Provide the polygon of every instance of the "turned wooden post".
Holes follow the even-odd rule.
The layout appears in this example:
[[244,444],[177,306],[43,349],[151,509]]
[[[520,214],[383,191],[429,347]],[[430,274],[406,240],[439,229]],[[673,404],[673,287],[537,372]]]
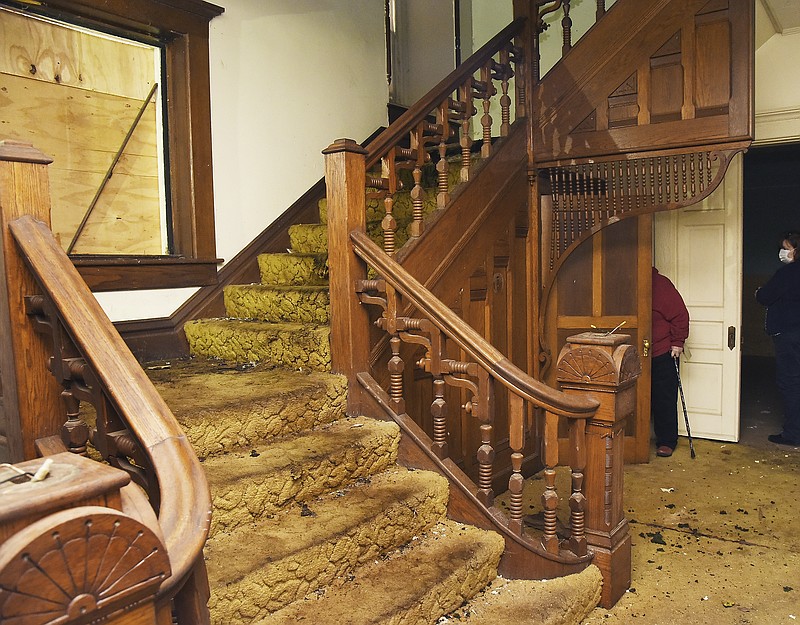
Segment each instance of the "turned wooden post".
[[24,215],[30,215],[50,226],[50,199],[47,166],[52,160],[30,145],[14,141],[0,141],[0,380],[2,388],[2,414],[0,418],[0,459],[7,455],[12,463],[36,457],[35,440],[59,433],[64,421],[64,411],[60,398],[61,389],[49,371],[48,362],[52,354],[44,338],[36,333],[25,312],[24,297],[38,292],[36,284],[14,242],[8,226],[10,222]]
[[594,554],[594,562],[603,573],[603,587],[600,605],[607,608],[613,606],[631,584],[631,540],[623,506],[623,459],[624,429],[627,418],[634,413],[636,401],[636,381],[641,372],[641,363],[628,335],[587,332],[569,337],[559,356],[558,365],[558,380],[564,393],[582,394],[601,402],[597,412],[586,424],[586,444],[585,493],[586,498],[585,529],[587,543]]
[[324,150],[328,214],[328,252],[330,296],[331,355],[333,372],[345,375],[348,380],[348,415],[359,414],[362,400],[362,389],[355,375],[368,370],[369,346],[369,317],[356,292],[357,282],[366,278],[366,265],[354,254],[349,235],[353,230],[366,231],[366,209],[365,150],[351,139],[340,139]]

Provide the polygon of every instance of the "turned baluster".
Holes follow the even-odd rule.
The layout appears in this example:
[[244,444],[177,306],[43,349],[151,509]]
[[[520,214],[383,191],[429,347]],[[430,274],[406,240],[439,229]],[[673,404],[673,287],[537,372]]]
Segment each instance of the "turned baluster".
[[507,136],[510,129],[510,119],[511,99],[508,94],[509,88],[509,80],[514,74],[510,64],[508,46],[500,51],[500,62],[497,68],[497,76],[500,80],[501,90],[502,94],[499,101],[501,109],[501,115],[500,136],[503,137]]
[[510,77],[517,76],[515,83],[515,92],[516,98],[515,117],[518,119],[526,117],[526,71],[522,49],[511,44],[509,52],[509,60],[513,65],[513,69],[510,68]]
[[512,451],[511,457],[512,473],[509,482],[510,501],[509,508],[509,529],[517,535],[522,535],[523,529],[523,494],[524,478],[522,474],[522,464],[524,456],[522,452],[524,445],[524,399],[513,393],[509,393],[509,445]]
[[[493,505],[494,493],[492,486],[493,467],[495,458],[495,451],[492,443],[494,408],[494,398],[493,381],[485,370],[481,368],[477,370],[478,383],[477,392],[464,406],[465,411],[478,419],[481,424],[479,428],[481,439],[481,444],[476,455],[478,463],[478,478],[477,482],[478,490],[477,497],[484,505],[489,506]],[[467,372],[470,363],[451,362],[451,373]]]
[[61,394],[61,398],[64,404],[67,419],[61,429],[61,439],[69,451],[78,455],[87,456],[87,445],[89,438],[89,429],[87,425],[80,417],[80,402],[68,386]]
[[405,408],[403,396],[403,380],[404,362],[399,353],[401,341],[399,337],[395,335],[390,340],[390,344],[392,355],[387,365],[390,377],[390,402],[393,409],[396,414],[401,414],[405,413]]
[[397,173],[395,159],[396,159],[395,148],[392,148],[387,156],[382,159],[382,166],[385,176],[382,180],[387,187],[387,193],[384,199],[384,204],[385,214],[381,222],[384,242],[384,251],[390,256],[394,257],[396,250],[396,236],[397,222],[393,214],[394,194],[397,190]]
[[599,21],[604,15],[606,11],[605,0],[597,0],[596,21]]
[[431,405],[431,412],[433,419],[433,440],[432,449],[439,459],[443,459],[449,457],[449,452],[447,440],[447,404],[444,397],[445,389],[445,382],[441,376],[435,376],[433,381],[434,393],[434,399]]
[[439,159],[436,165],[438,190],[437,191],[437,208],[444,208],[449,201],[449,164],[447,158],[447,141],[451,134],[449,115],[449,101],[445,101],[437,108],[437,122],[441,130],[438,148]]
[[557,524],[557,510],[559,499],[556,488],[556,467],[558,463],[558,416],[547,411],[545,415],[543,452],[545,490],[542,496],[542,502],[544,518],[544,533],[542,539],[542,545],[550,553],[557,554],[559,550],[559,541],[556,530]]
[[419,237],[423,231],[423,212],[425,192],[421,184],[422,176],[421,166],[417,165],[412,172],[414,183],[411,193],[412,205],[412,222],[409,227],[409,236],[413,238]]
[[570,512],[570,536],[569,543],[570,549],[577,555],[585,555],[587,551],[587,541],[585,533],[585,521],[586,499],[584,492],[584,472],[586,465],[586,445],[585,436],[586,422],[582,419],[572,419],[569,424],[569,439],[572,452],[571,473],[571,481],[572,493],[569,500]]
[[472,143],[471,132],[471,122],[474,111],[472,100],[472,78],[468,78],[464,84],[459,89],[460,101],[463,105],[463,109],[461,113],[461,128],[459,144],[461,149],[461,161],[460,180],[462,183],[468,181],[470,176],[471,152]]
[[563,5],[563,10],[564,16],[562,19],[562,31],[563,35],[562,56],[566,55],[572,47],[571,40],[571,33],[572,21],[570,15],[570,0],[564,0]]
[[491,154],[491,139],[493,119],[490,113],[491,103],[491,98],[496,92],[492,82],[491,71],[491,60],[481,68],[481,85],[480,90],[482,98],[483,114],[481,118],[482,134],[481,157],[488,158]]

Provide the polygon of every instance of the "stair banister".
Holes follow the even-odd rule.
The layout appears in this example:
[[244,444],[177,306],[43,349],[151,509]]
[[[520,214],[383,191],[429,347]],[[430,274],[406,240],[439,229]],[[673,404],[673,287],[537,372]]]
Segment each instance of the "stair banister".
[[171,412],[125,344],[73,265],[55,240],[47,226],[29,216],[23,216],[10,224],[11,231],[42,291],[52,303],[60,321],[101,385],[108,398],[124,419],[137,444],[151,464],[158,483],[150,486],[157,488],[159,503],[158,518],[170,559],[173,575],[162,584],[159,595],[170,599],[191,574],[199,561],[202,566],[202,551],[209,527],[211,504],[209,488],[202,468],[192,448]]
[[573,419],[585,419],[591,417],[599,405],[596,401],[575,395],[568,395],[532,378],[514,364],[448,307],[436,298],[420,283],[374,244],[365,233],[354,230],[349,235],[355,254],[371,267],[409,302],[471,357],[481,367],[485,368],[496,380],[515,394],[552,414]]
[[[171,413],[47,227],[50,203],[46,166],[51,161],[30,145],[0,141],[0,206],[2,282],[0,320],[2,324],[3,428],[9,454],[14,461],[35,458],[38,450],[59,451],[65,448],[65,410],[62,395],[70,413],[77,412],[77,398],[90,392],[102,398],[103,410],[98,410],[98,420],[113,410],[117,425],[120,419],[126,431],[107,432],[109,439],[97,441],[105,445],[128,448],[136,457],[133,465],[124,457],[106,458],[114,464],[126,463],[134,478],[152,476],[154,483],[145,484],[158,511],[157,530],[167,548],[172,574],[161,585],[156,599],[163,614],[170,614],[173,604],[180,623],[207,623],[207,583],[202,553],[209,526],[211,505],[208,485],[197,457]],[[62,388],[57,381],[74,375],[98,385],[98,389]]]
[[517,18],[491,39],[468,59],[442,80],[404,113],[370,144],[366,156],[366,166],[368,170],[378,163],[383,156],[394,146],[407,137],[409,132],[421,121],[425,118],[460,85],[482,67],[486,60],[496,53],[511,40],[522,33],[526,22],[525,18]]

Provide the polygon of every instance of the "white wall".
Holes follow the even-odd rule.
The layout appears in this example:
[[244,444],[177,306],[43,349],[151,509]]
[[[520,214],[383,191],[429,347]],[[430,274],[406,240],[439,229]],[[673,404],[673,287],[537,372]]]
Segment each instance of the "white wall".
[[[361,141],[386,122],[387,87],[385,65],[384,3],[371,0],[221,0],[226,12],[211,22],[210,39],[211,102],[217,256],[230,260],[325,173],[321,151],[336,139],[346,137]],[[98,294],[98,298],[112,320],[169,316],[195,289],[165,290]]]
[[789,34],[775,34],[756,50],[755,106],[756,118],[756,144],[763,144],[793,141],[800,141],[800,81],[796,80],[798,63],[800,65],[800,31]]

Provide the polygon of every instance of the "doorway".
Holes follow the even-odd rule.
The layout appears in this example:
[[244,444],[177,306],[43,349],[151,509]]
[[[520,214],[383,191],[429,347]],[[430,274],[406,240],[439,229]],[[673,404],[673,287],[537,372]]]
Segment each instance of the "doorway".
[[768,446],[767,436],[781,431],[783,418],[781,404],[775,383],[775,366],[772,342],[764,330],[764,309],[754,299],[754,291],[766,282],[780,265],[778,259],[781,233],[787,230],[800,228],[800,143],[786,144],[751,148],[744,156],[743,206],[743,251],[741,403],[740,440],[749,444]]

